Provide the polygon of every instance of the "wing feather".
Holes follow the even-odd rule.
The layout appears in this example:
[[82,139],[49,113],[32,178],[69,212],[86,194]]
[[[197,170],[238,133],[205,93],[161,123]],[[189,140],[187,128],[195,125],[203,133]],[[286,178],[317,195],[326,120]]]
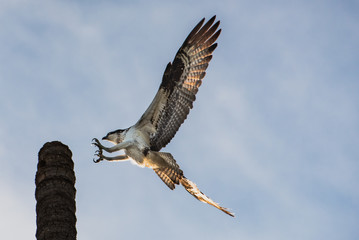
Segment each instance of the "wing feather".
[[161,179],[171,190],[175,189],[175,184],[179,184],[181,179],[183,175],[183,172],[178,165],[173,157],[170,153],[162,152],[153,152],[151,153],[156,154],[161,157],[164,161],[164,166],[163,166],[156,168],[152,168]]
[[220,34],[221,30],[217,30],[220,23],[218,20],[215,24],[215,15],[208,22],[204,24],[205,19],[203,18],[190,33],[178,51],[172,63],[167,64],[159,90],[151,104],[137,124],[140,126],[147,126],[149,122],[151,126],[150,144],[151,150],[158,151],[169,143],[176,133],[181,125],[187,117],[195,99],[199,88],[206,73],[205,72],[212,57],[212,53],[216,49],[217,45],[216,41]]

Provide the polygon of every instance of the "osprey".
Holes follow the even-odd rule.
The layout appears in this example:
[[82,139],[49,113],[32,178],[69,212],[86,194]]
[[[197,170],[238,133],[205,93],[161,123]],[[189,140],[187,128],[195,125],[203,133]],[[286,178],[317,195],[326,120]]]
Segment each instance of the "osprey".
[[[209,204],[221,210],[234,218],[234,214],[219,205],[201,192],[195,184],[184,176],[183,172],[171,154],[166,152],[159,151],[168,144],[175,135],[181,125],[187,117],[195,99],[196,94],[200,86],[205,75],[205,72],[212,57],[212,53],[218,45],[215,42],[220,34],[221,28],[217,31],[220,21],[215,22],[215,16],[214,16],[204,25],[204,18],[198,23],[190,33],[178,51],[172,63],[168,63],[164,73],[161,85],[151,104],[135,125],[125,129],[121,129],[110,132],[101,139],[109,141],[116,145],[112,147],[104,147],[97,138],[93,138],[93,144],[99,148],[95,154],[98,158],[93,161],[97,163],[103,160],[112,161],[132,160],[138,166],[151,168],[172,191],[176,184],[180,184],[192,195],[199,200]],[[103,150],[110,153],[124,149],[124,155],[109,157],[103,155]]]

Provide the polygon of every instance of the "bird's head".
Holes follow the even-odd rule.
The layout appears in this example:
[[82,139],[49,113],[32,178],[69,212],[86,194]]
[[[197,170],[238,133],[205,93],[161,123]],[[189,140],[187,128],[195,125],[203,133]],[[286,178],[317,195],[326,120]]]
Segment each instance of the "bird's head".
[[101,139],[104,140],[106,140],[111,142],[115,144],[117,144],[123,141],[124,137],[124,132],[126,131],[122,129],[118,129],[120,130],[117,130],[110,132],[105,136]]

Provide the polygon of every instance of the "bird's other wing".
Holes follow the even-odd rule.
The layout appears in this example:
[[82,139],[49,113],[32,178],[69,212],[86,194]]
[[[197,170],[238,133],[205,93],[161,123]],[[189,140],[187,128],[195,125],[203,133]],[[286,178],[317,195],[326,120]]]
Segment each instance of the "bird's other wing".
[[162,167],[152,168],[161,179],[171,190],[175,189],[175,184],[179,185],[181,179],[183,175],[183,172],[178,165],[173,157],[170,153],[160,152],[151,152],[152,154],[156,154],[162,158],[164,161],[166,163],[161,166]]
[[185,177],[183,176],[180,181],[180,182],[182,185],[186,190],[187,191],[198,200],[211,205],[217,208],[227,214],[233,217],[235,216],[234,213],[230,212],[227,208],[222,207],[200,191],[195,183],[194,183]]
[[220,21],[215,22],[215,15],[207,23],[203,25],[205,19],[203,18],[190,33],[178,51],[172,63],[168,63],[163,76],[162,82],[156,95],[151,104],[136,125],[143,126],[150,122],[152,126],[152,133],[150,139],[151,150],[158,151],[169,143],[176,133],[181,125],[187,117],[191,108],[196,98],[195,96],[201,83],[205,75],[205,72],[212,57],[212,53],[218,45],[215,42],[220,34],[221,28],[217,31]]

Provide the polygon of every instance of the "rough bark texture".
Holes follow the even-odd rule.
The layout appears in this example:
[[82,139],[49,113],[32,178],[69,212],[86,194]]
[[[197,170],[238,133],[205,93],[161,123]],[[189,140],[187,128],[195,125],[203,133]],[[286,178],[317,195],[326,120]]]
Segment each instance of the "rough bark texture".
[[75,175],[73,170],[74,164],[72,160],[72,153],[68,147],[60,142],[56,141],[44,144],[39,153],[39,161],[37,167],[36,180],[35,178],[36,188],[35,195],[37,202],[36,208],[37,218],[37,225],[36,238],[39,240],[47,240],[51,239],[62,240],[76,239],[77,232],[76,229],[76,214],[75,216],[76,207],[75,200],[76,190],[74,186],[75,182]]

